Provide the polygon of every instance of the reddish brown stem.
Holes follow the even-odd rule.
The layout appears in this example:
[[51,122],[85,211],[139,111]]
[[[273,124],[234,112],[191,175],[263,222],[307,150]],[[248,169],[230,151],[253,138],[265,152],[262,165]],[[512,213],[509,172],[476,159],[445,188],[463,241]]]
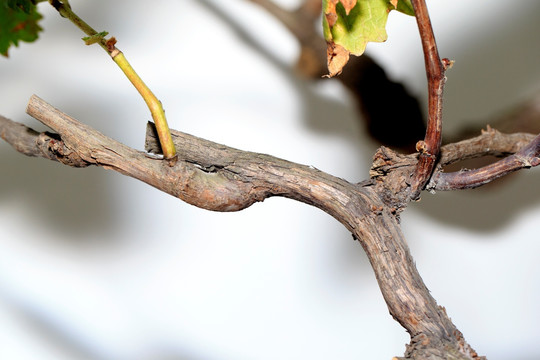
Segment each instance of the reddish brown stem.
[[445,67],[439,56],[436,42],[426,4],[424,0],[411,0],[415,12],[422,44],[424,55],[428,86],[428,121],[426,134],[424,140],[417,143],[417,149],[420,153],[419,160],[411,186],[411,197],[414,199],[418,198],[421,191],[429,179],[433,171],[438,156],[440,151],[442,135],[442,104],[443,92],[445,81]]

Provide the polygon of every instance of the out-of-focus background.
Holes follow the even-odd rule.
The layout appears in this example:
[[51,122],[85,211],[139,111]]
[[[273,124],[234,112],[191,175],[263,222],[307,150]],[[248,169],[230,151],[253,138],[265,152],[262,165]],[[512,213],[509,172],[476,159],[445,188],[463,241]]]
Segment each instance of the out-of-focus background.
[[[146,185],[113,172],[95,168],[77,170],[42,159],[26,158],[0,141],[0,358],[17,360],[50,359],[118,360],[319,359],[387,359],[403,353],[409,335],[390,317],[362,248],[338,222],[317,209],[286,199],[271,199],[238,213],[215,213],[197,209]],[[353,182],[365,179],[377,144],[365,134],[350,96],[336,80],[302,81],[291,72],[300,48],[287,31],[264,11],[244,0],[118,1],[71,1],[73,8],[98,30],[109,30],[141,76],[163,102],[172,128],[245,150],[262,152],[312,166]],[[539,171],[524,171],[483,190],[429,194],[405,211],[401,219],[416,263],[428,287],[475,349],[493,360],[530,360],[540,358],[540,277],[538,224],[540,220]],[[512,2],[431,1],[429,5],[441,55],[457,61],[448,76],[445,104],[445,136],[468,126],[484,127],[493,118],[540,91],[539,1],[531,0]],[[39,41],[10,50],[10,59],[0,59],[0,114],[40,130],[45,128],[25,114],[26,102],[34,93],[77,119],[130,146],[142,149],[148,111],[136,92],[99,47],[83,45],[78,31],[45,3],[40,6],[45,16]],[[387,43],[368,45],[368,53],[382,64],[392,79],[403,82],[423,103],[426,97],[423,60],[414,18],[393,12],[389,18]],[[233,22],[256,40],[259,48],[232,27]],[[283,6],[294,8],[300,0],[279,0]]]

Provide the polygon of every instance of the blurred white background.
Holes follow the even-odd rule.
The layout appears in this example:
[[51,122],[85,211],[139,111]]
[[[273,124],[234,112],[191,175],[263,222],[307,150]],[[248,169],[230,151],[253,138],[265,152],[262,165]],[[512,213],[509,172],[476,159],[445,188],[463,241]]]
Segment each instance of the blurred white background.
[[[0,359],[178,360],[265,359],[386,359],[402,354],[409,335],[390,317],[362,248],[334,219],[319,210],[285,199],[271,199],[238,213],[215,213],[197,209],[146,185],[113,172],[95,168],[76,170],[42,159],[26,158],[0,141]],[[96,29],[110,31],[132,64],[164,104],[171,127],[241,149],[267,153],[318,168],[351,181],[365,180],[376,145],[365,134],[349,97],[336,80],[301,81],[290,72],[299,51],[296,41],[265,12],[245,1],[75,1],[72,7]],[[540,219],[539,171],[524,171],[488,190],[427,194],[403,214],[403,226],[419,269],[428,287],[475,349],[492,360],[539,360],[540,280],[538,223]],[[511,2],[430,1],[429,5],[442,56],[457,60],[446,86],[445,127],[450,133],[470,124],[483,128],[490,118],[540,90],[540,47],[538,43],[540,2],[533,0]],[[70,115],[135,148],[143,149],[145,123],[150,117],[142,100],[110,59],[96,46],[84,47],[79,31],[45,4],[39,6],[45,16],[40,41],[10,50],[10,59],[0,59],[0,114],[43,131],[43,127],[24,113],[27,100],[33,92]],[[422,55],[414,18],[392,12],[387,43],[368,45],[368,53],[380,61],[393,79],[401,81],[424,102],[425,80]],[[257,46],[231,26],[231,20],[252,37]],[[282,5],[293,8],[300,0],[280,0]]]

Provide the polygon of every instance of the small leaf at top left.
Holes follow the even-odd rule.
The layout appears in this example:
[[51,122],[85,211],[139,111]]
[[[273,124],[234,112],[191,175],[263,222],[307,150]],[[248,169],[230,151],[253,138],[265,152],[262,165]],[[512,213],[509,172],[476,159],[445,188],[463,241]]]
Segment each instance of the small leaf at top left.
[[42,29],[37,23],[42,17],[37,10],[36,5],[30,0],[25,1],[1,0],[0,3],[0,53],[7,58],[9,48],[13,45],[18,46],[19,41],[32,42],[38,38],[38,34]]

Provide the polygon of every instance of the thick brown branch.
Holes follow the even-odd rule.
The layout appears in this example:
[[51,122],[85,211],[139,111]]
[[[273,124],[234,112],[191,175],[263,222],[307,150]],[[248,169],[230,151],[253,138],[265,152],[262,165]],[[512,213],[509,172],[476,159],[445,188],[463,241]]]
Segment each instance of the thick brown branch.
[[440,150],[442,138],[442,101],[445,78],[445,68],[439,56],[438,51],[425,0],[411,0],[414,9],[421,39],[424,55],[428,86],[428,121],[425,139],[417,144],[417,149],[420,153],[418,165],[411,185],[412,198],[417,198],[425,185],[431,176]]
[[[344,225],[362,245],[368,256],[391,314],[411,335],[412,339],[406,354],[409,358],[423,359],[436,354],[440,360],[448,353],[453,353],[456,359],[474,359],[476,355],[463,339],[442,308],[437,305],[424,284],[415,266],[395,215],[391,209],[383,203],[374,186],[353,184],[310,167],[293,163],[266,155],[251,153],[234,149],[178,132],[174,132],[175,142],[180,145],[177,164],[171,167],[154,155],[134,150],[108,137],[62,113],[33,95],[28,107],[28,113],[59,133],[56,141],[64,153],[76,153],[83,162],[114,170],[138,179],[197,206],[218,211],[238,211],[257,201],[261,201],[270,196],[285,196],[317,207],[330,214]],[[155,149],[155,139],[150,136],[147,143]]]

